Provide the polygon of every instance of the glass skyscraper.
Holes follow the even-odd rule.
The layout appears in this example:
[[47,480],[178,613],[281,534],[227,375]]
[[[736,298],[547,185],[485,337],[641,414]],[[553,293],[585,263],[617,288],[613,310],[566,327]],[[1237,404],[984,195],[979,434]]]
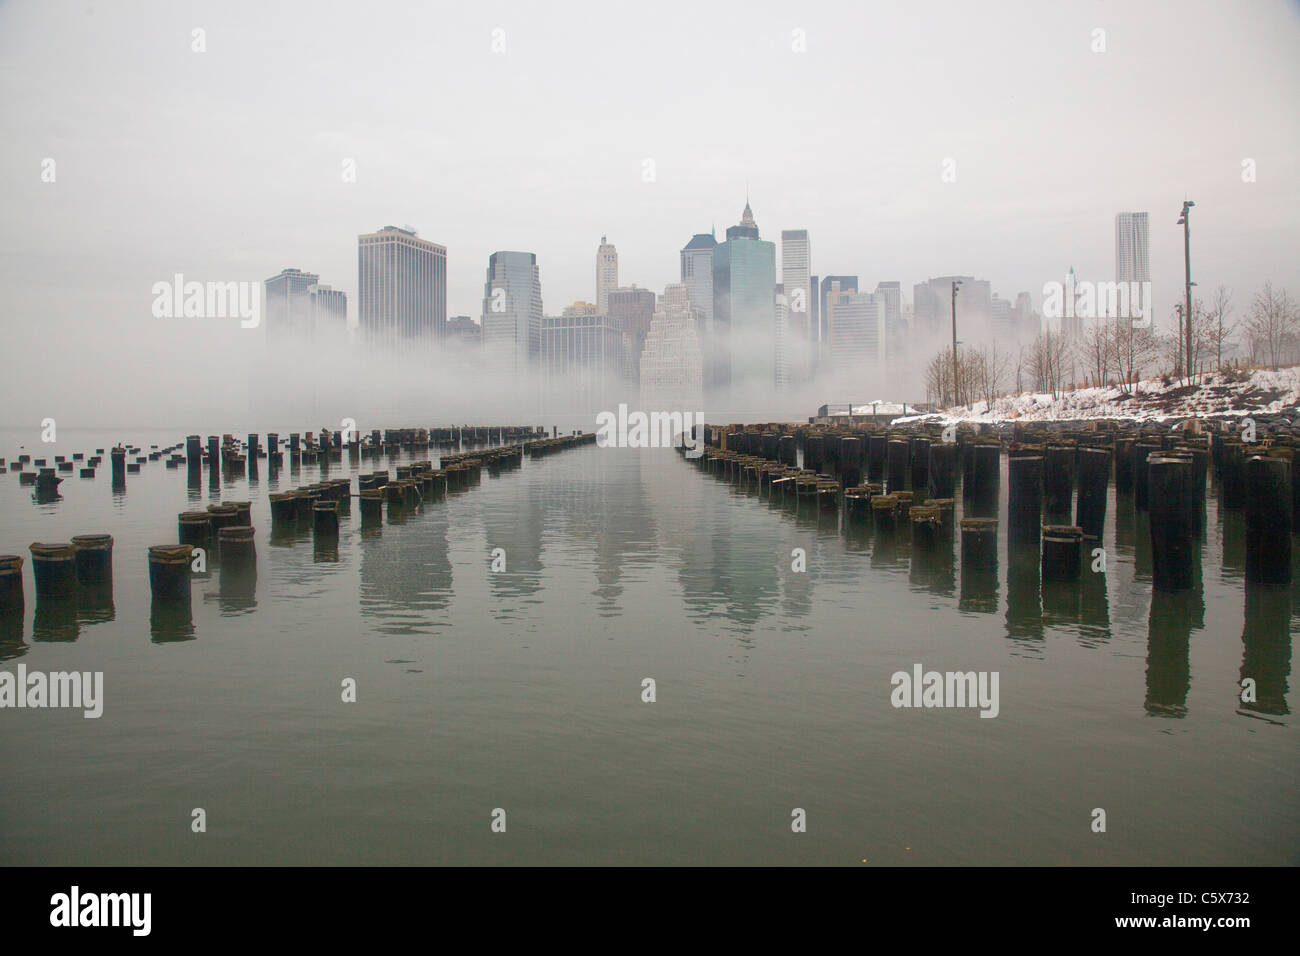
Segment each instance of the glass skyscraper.
[[771,390],[776,386],[775,296],[776,276],[774,243],[761,240],[750,206],[746,203],[740,224],[727,229],[726,240],[713,249],[714,328],[713,345],[714,355],[705,357],[713,387]]

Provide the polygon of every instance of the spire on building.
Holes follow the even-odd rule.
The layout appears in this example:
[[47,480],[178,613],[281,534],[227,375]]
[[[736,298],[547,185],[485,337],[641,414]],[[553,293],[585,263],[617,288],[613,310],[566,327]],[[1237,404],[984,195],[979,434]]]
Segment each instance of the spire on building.
[[747,197],[740,224],[743,226],[754,227],[756,226],[751,208]]

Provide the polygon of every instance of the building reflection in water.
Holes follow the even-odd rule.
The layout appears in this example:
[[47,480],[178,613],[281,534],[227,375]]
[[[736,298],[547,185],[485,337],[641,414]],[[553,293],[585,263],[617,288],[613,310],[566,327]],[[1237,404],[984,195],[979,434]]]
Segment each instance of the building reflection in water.
[[393,524],[381,534],[362,534],[360,544],[360,606],[362,615],[374,619],[374,629],[382,633],[423,633],[440,623],[435,617],[449,608],[452,598],[453,571],[448,552],[448,509],[440,505],[405,515],[400,524]]

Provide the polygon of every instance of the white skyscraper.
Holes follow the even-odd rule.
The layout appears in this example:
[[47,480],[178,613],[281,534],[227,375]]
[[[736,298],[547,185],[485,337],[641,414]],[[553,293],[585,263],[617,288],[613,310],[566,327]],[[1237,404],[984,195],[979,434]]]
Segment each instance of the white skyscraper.
[[795,373],[792,367],[792,338],[790,304],[782,283],[775,286],[775,333],[776,375],[775,384],[777,391],[783,392],[789,390],[795,378]]
[[1121,212],[1115,216],[1115,229],[1116,281],[1150,281],[1149,260],[1149,216],[1147,212]]
[[693,309],[686,286],[682,284],[669,284],[658,301],[640,360],[641,378],[640,401],[642,409],[649,411],[703,411],[703,357]]
[[408,347],[415,341],[442,341],[446,335],[447,297],[447,247],[419,238],[414,230],[389,225],[377,232],[358,236],[359,328],[368,341],[394,348]]
[[815,339],[810,326],[812,296],[810,262],[810,242],[807,230],[783,230],[781,234],[782,282],[787,306],[787,332],[786,341],[787,385],[800,384],[807,380],[811,358],[811,346]]
[[618,258],[615,246],[606,242],[606,236],[602,235],[601,244],[598,249],[596,272],[596,304],[603,315],[609,315],[609,294],[619,288],[618,281]]

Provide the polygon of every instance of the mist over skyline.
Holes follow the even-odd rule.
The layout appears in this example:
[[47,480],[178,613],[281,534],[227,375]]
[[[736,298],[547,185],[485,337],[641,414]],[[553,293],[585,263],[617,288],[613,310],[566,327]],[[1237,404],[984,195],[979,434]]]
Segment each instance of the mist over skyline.
[[[1299,292],[1297,123],[1290,92],[1300,87],[1300,4],[1265,2],[1234,10],[1211,4],[920,5],[661,4],[645,8],[634,30],[600,3],[552,8],[507,3],[487,11],[399,4],[139,4],[57,3],[0,6],[0,80],[4,88],[3,262],[8,341],[0,367],[14,394],[4,425],[48,413],[42,378],[62,374],[78,387],[54,390],[79,414],[118,408],[180,407],[203,398],[233,414],[211,389],[244,391],[252,365],[299,383],[314,376],[309,355],[264,356],[264,343],[232,322],[156,320],[150,311],[152,283],[172,278],[259,282],[293,265],[348,293],[349,322],[357,322],[357,236],[394,223],[448,247],[448,315],[480,316],[487,256],[500,249],[536,252],[546,314],[595,296],[595,253],[602,234],[618,247],[621,283],[655,291],[679,279],[678,252],[693,234],[734,225],[748,196],[763,238],[779,243],[781,229],[808,229],[813,274],[859,274],[865,288],[898,279],[908,301],[913,283],[944,274],[977,275],[1006,299],[1028,290],[1041,308],[1042,286],[1073,267],[1081,278],[1113,278],[1115,213],[1149,210],[1151,269],[1159,325],[1182,293],[1182,233],[1174,223],[1183,198],[1193,198],[1192,270],[1200,295],[1226,283],[1240,312],[1266,279]],[[1256,182],[1242,182],[1242,160],[1255,161]],[[42,162],[56,161],[56,181],[42,181]],[[194,28],[204,29],[205,52],[192,51]],[[343,161],[355,160],[356,182],[340,176]],[[1105,29],[1105,52],[1093,52],[1095,28]],[[474,377],[446,372],[451,391]],[[954,160],[955,182],[940,177],[946,159]],[[424,399],[449,392],[421,382]]]

